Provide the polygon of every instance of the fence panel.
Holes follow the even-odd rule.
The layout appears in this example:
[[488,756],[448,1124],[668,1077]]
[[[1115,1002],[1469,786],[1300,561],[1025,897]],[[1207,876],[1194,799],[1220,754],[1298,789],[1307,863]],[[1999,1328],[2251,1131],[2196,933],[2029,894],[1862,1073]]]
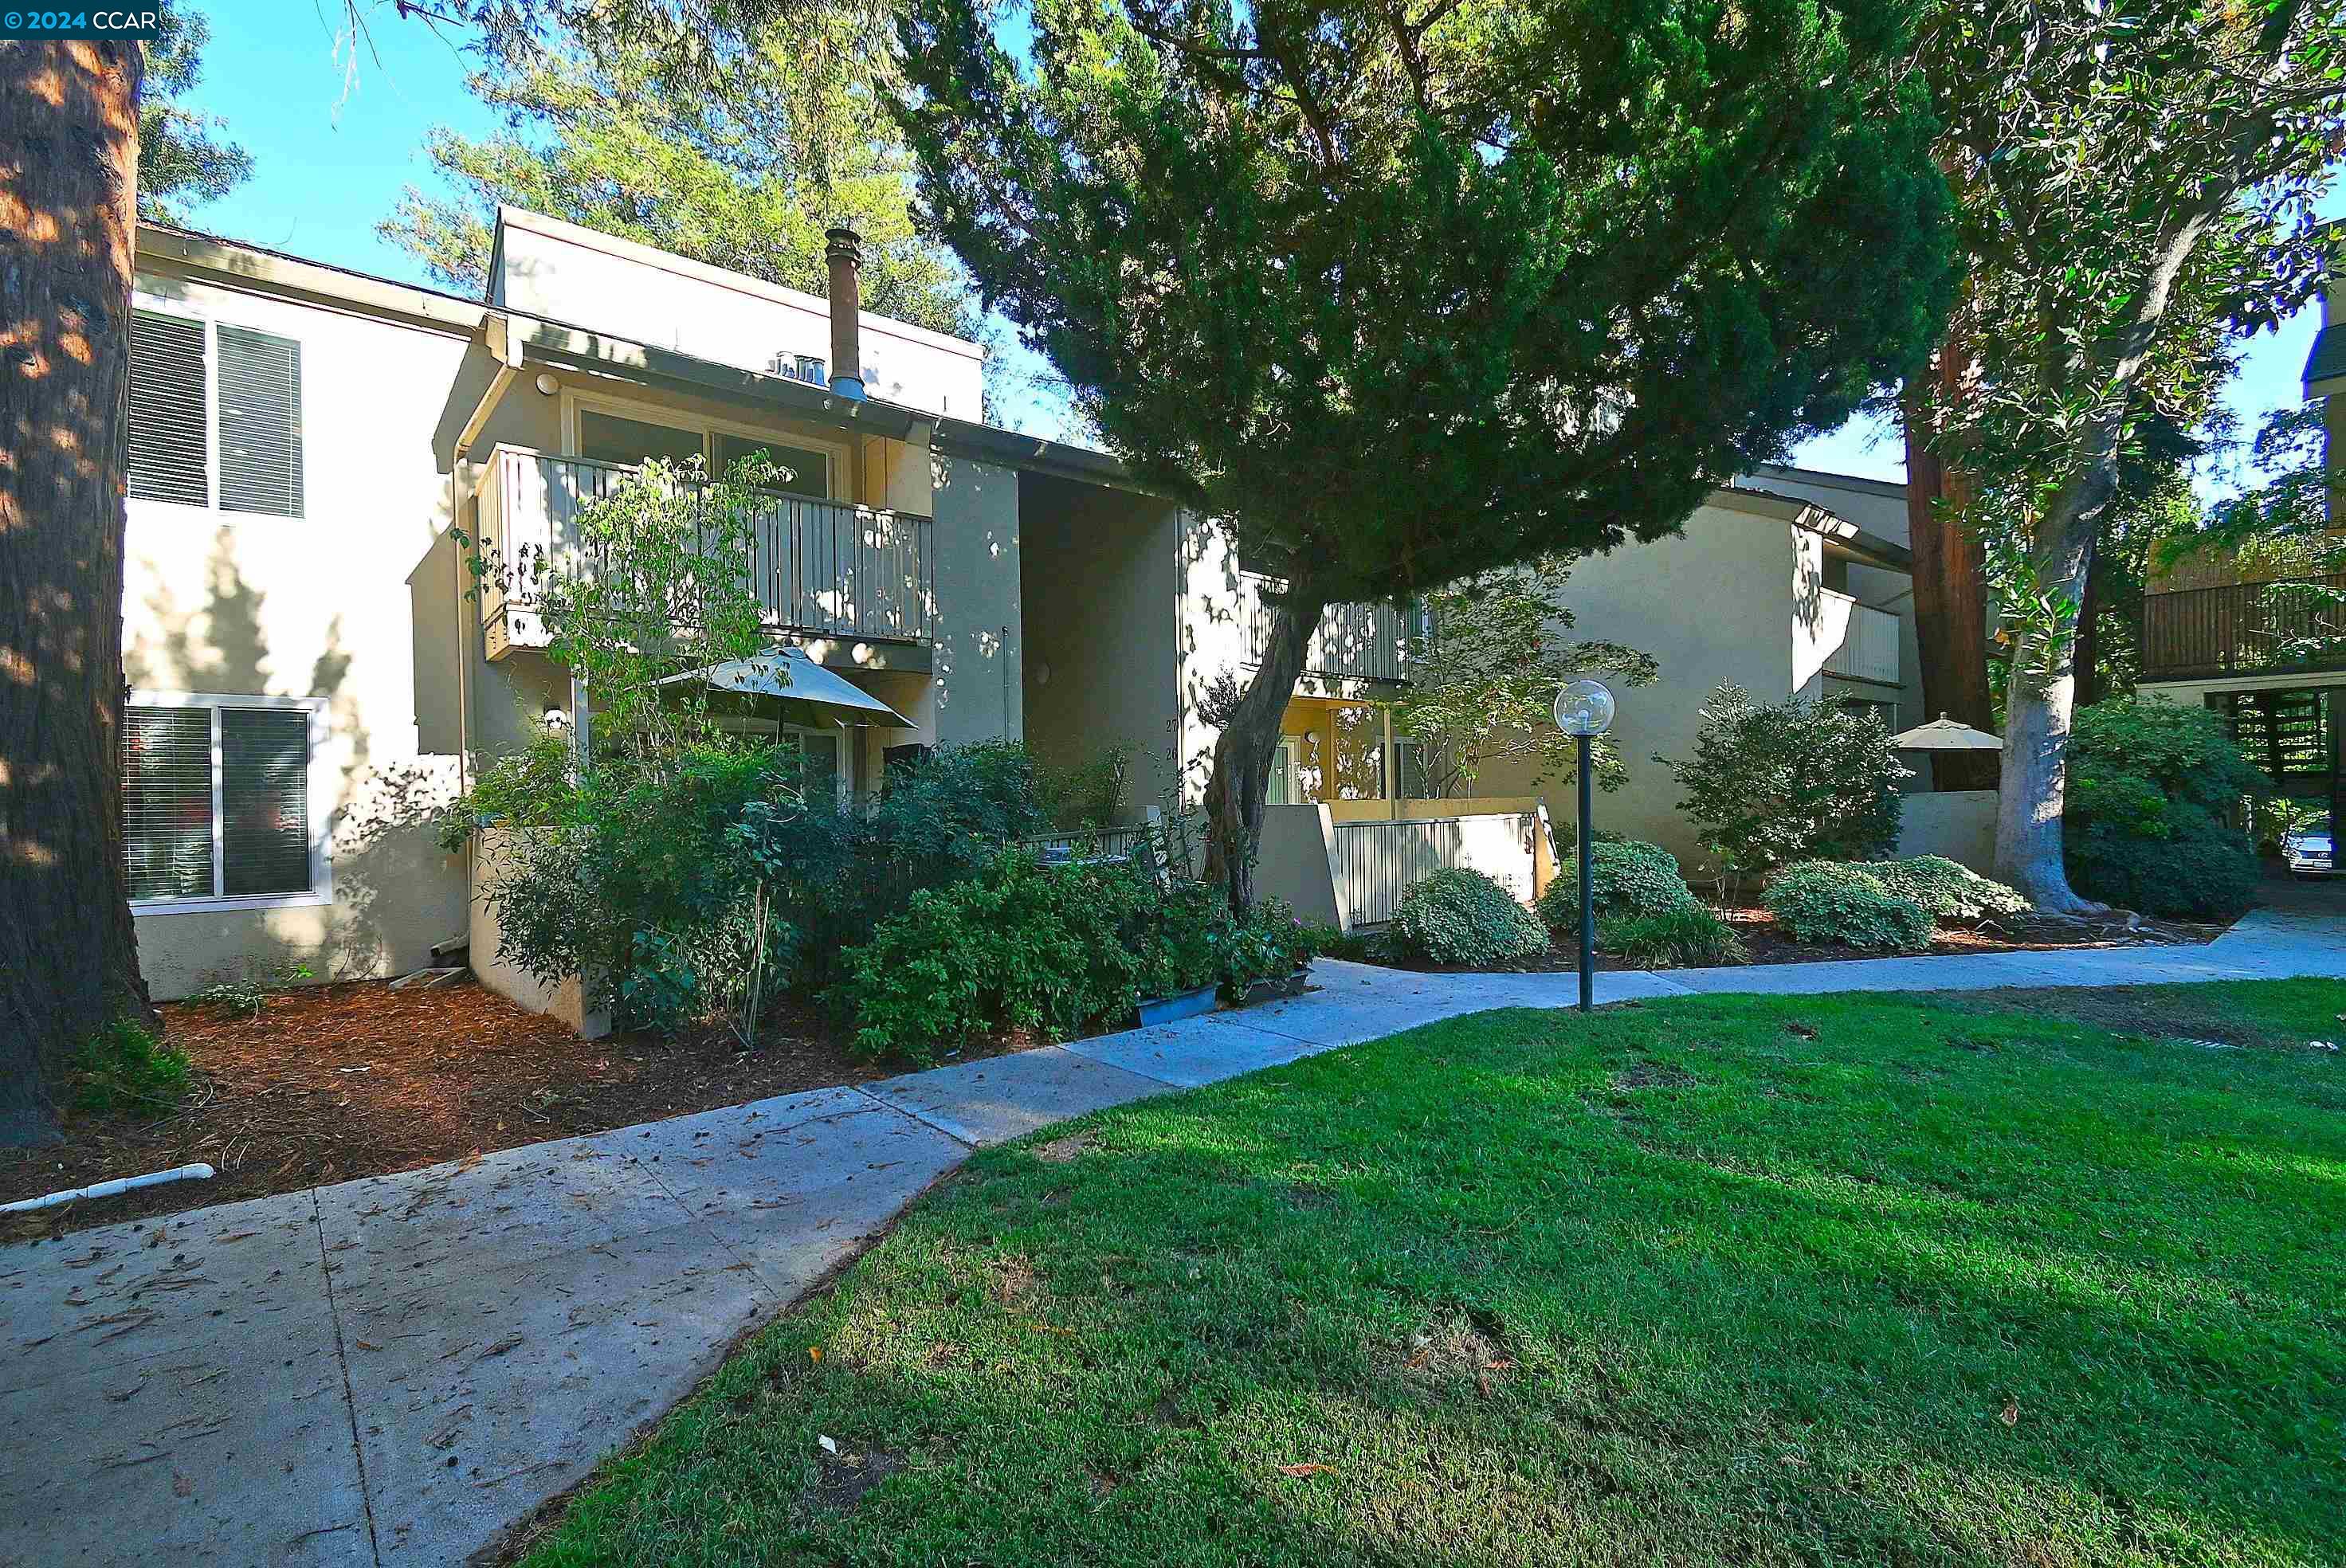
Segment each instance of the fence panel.
[[1483,814],[1459,818],[1333,823],[1333,860],[1339,904],[1356,926],[1385,923],[1406,890],[1435,871],[1467,867],[1494,877],[1525,903],[1532,900],[1535,878],[1533,835],[1537,820],[1531,814]]

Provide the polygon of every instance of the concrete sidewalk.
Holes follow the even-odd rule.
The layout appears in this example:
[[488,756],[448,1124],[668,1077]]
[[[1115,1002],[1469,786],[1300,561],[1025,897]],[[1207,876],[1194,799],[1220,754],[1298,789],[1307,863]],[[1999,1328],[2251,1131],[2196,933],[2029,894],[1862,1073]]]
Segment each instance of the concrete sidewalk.
[[[0,1248],[0,1563],[437,1564],[464,1561],[686,1394],[743,1330],[774,1314],[970,1152],[1069,1117],[1490,1007],[1569,1005],[1573,975],[1426,975],[1326,961],[1315,993],[1265,1006],[505,1152],[481,1159]],[[2346,919],[2282,911],[2255,914],[2209,947],[1912,959],[1599,975],[1600,1001],[1684,993],[1962,989],[2346,974]]]

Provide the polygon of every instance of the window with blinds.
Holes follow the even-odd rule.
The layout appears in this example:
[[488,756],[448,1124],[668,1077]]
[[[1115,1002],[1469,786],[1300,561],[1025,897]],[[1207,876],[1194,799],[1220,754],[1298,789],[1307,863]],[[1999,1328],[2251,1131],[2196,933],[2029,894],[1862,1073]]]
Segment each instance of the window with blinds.
[[310,713],[308,708],[247,708],[216,701],[166,708],[134,704],[126,710],[123,804],[131,898],[140,901],[250,897],[316,891],[311,854]]
[[288,517],[305,515],[301,344],[296,341],[248,328],[142,310],[134,312],[130,376],[129,494],[133,498]]
[[296,518],[303,515],[303,472],[301,346],[295,341],[220,322],[216,328],[219,371],[219,508]]
[[133,313],[131,351],[128,490],[130,497],[201,506],[209,504],[208,446],[209,425],[205,323],[144,310]]

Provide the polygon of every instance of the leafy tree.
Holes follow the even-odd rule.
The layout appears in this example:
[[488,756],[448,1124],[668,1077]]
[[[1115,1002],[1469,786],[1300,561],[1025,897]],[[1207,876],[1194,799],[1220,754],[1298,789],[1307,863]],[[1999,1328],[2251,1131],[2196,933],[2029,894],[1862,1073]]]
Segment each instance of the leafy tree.
[[2320,270],[2314,217],[2346,119],[2337,73],[2346,54],[2346,14],[2334,5],[2283,0],[2218,8],[2179,0],[1943,0],[1927,22],[1921,56],[1943,123],[1940,155],[1957,196],[1961,240],[1971,261],[1965,347],[1974,361],[1933,412],[1938,438],[1959,450],[2013,647],[1997,844],[1998,874],[2047,910],[2086,907],[2068,885],[2061,856],[2064,768],[2076,684],[2076,618],[2098,530],[2121,492],[2121,465],[2147,418],[2187,415],[2228,361],[2211,344],[2276,320],[2307,298]]
[[1219,733],[1206,789],[1209,871],[1243,907],[1280,718],[1325,606],[1402,598],[1557,550],[1599,550],[1675,529],[1712,485],[1844,417],[1868,390],[1918,363],[1948,305],[1943,199],[1919,87],[1902,79],[1910,11],[1902,0],[1765,1],[1735,8],[1692,3],[1300,0],[1171,7],[1158,0],[1043,0],[1034,7],[1030,68],[994,37],[983,0],[911,0],[901,26],[924,221],[954,246],[986,297],[1068,376],[1107,444],[1140,475],[1227,526],[1240,555],[1279,565],[1264,656]]
[[909,215],[910,173],[900,133],[877,101],[872,82],[833,70],[834,52],[807,50],[803,36],[760,30],[746,51],[688,89],[668,86],[657,51],[624,39],[583,48],[575,37],[473,73],[470,90],[506,117],[508,129],[478,140],[435,128],[426,151],[454,196],[433,196],[413,187],[378,233],[420,257],[434,278],[470,293],[484,289],[495,207],[515,204],[716,266],[819,294],[825,290],[824,229],[843,216],[854,221],[865,242],[865,308],[939,331],[965,336],[974,326],[966,290],[947,251],[915,236]]
[[1799,697],[1770,707],[1756,706],[1741,687],[1723,685],[1699,715],[1704,722],[1690,759],[1675,760],[1656,755],[1685,793],[1678,805],[1698,828],[1700,840],[1727,877],[1739,882],[1802,860],[1866,860],[1887,856],[1896,846],[1902,809],[1896,785],[1911,772],[1898,761],[1889,730],[1876,713]]
[[146,46],[146,73],[139,110],[138,208],[142,221],[184,224],[187,206],[217,199],[251,177],[252,162],[246,149],[218,136],[226,122],[189,108],[184,101],[200,83],[202,52],[209,41],[210,25],[205,14],[172,2],[162,6],[158,38]]
[[[1435,635],[1412,639],[1409,693],[1396,709],[1396,725],[1424,747],[1427,794],[1438,799],[1474,781],[1484,764],[1502,759],[1531,762],[1535,786],[1576,767],[1577,742],[1556,728],[1551,714],[1557,688],[1569,678],[1604,673],[1630,687],[1654,681],[1658,668],[1652,657],[1618,644],[1566,639],[1576,620],[1562,600],[1571,563],[1549,555],[1515,569],[1493,572],[1437,591],[1426,598]],[[1609,737],[1599,737],[1594,750],[1598,785],[1610,791],[1627,781],[1627,769]]]

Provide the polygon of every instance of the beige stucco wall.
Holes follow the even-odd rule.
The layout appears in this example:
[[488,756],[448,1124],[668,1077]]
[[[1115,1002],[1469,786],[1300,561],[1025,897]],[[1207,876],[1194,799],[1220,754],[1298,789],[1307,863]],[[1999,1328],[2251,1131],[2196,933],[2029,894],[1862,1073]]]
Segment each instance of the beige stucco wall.
[[[755,371],[766,372],[780,352],[831,358],[828,303],[820,297],[750,279],[533,214],[509,215],[500,230],[499,266],[491,279],[492,301],[519,311]],[[980,417],[983,351],[975,344],[863,311],[861,320],[862,370],[870,396],[965,420]]]
[[1933,854],[1953,860],[1984,875],[1993,875],[1998,795],[1995,790],[1950,790],[1934,792],[1912,792],[1902,796],[1901,830],[1896,853],[1900,859]]
[[1127,745],[1133,753],[1125,808],[1130,820],[1166,801],[1175,779],[1173,759],[1178,729],[1176,648],[1179,509],[1166,500],[1075,481],[1032,474],[1021,478],[1022,576],[1025,738],[1040,761],[1050,768],[1074,768],[1096,759],[1111,744]]
[[[1689,759],[1700,726],[1699,712],[1722,683],[1732,679],[1761,701],[1780,701],[1793,690],[1790,590],[1797,571],[1793,531],[1783,524],[1708,504],[1690,516],[1680,535],[1650,544],[1630,545],[1576,564],[1564,595],[1576,617],[1572,638],[1621,642],[1654,656],[1660,669],[1656,682],[1640,687],[1613,683],[1619,708],[1612,737],[1630,772],[1624,788],[1595,798],[1596,826],[1663,845],[1694,875],[1701,857],[1691,829],[1677,810],[1678,787],[1654,755]],[[1501,762],[1485,766],[1474,789],[1478,796],[1540,796],[1563,842],[1571,840],[1577,817],[1574,779],[1566,775],[1535,786],[1530,764]]]
[[1258,896],[1283,898],[1305,922],[1340,926],[1347,924],[1336,891],[1330,849],[1334,827],[1325,806],[1297,804],[1265,808],[1255,871]]
[[[143,972],[158,999],[181,996],[212,979],[301,962],[324,978],[395,973],[424,963],[430,945],[465,926],[464,861],[438,851],[420,817],[454,787],[455,761],[443,725],[424,745],[423,716],[446,701],[447,660],[419,657],[415,578],[449,519],[449,484],[434,455],[434,435],[465,344],[463,337],[224,286],[159,264],[140,274],[141,293],[167,308],[190,306],[217,319],[293,338],[302,343],[304,517],[290,519],[133,500],[128,506],[124,607],[126,672],[134,689],[323,697],[326,708],[322,799],[313,802],[313,830],[325,833],[333,884],[331,903],[202,912],[140,912],[136,919]],[[444,606],[423,610],[430,626],[445,630]]]
[[932,463],[936,635],[933,679],[928,691],[934,716],[906,714],[932,724],[937,745],[1023,736],[1019,477],[1015,471],[967,459],[937,455]]

